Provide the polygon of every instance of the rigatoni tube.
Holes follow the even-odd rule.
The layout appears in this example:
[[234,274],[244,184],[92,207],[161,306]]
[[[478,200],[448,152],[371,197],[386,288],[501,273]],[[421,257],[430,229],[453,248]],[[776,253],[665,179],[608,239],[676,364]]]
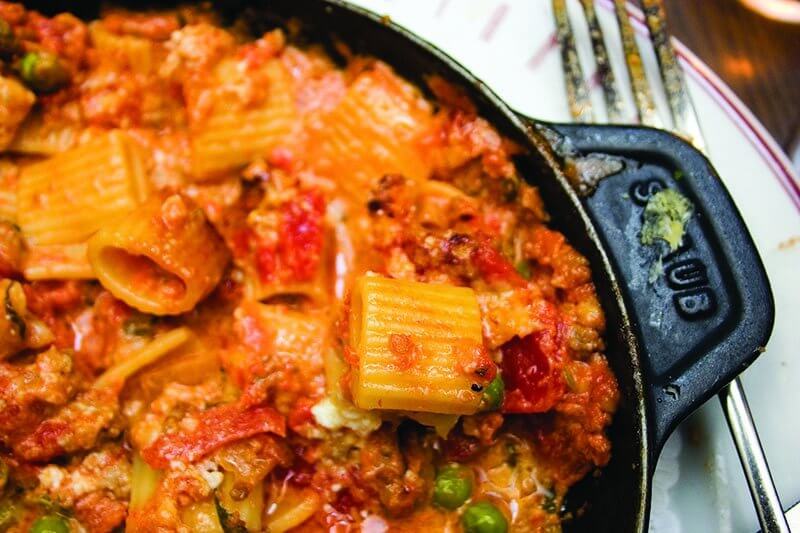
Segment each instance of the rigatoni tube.
[[[292,77],[280,60],[272,60],[263,67],[269,81],[266,98],[262,104],[251,107],[244,107],[220,100],[206,119],[192,125],[190,136],[192,151],[192,174],[197,179],[206,179],[243,166],[257,157],[266,156],[291,134],[297,123],[297,114],[293,97]],[[232,61],[222,61],[217,68],[219,76],[225,76],[226,70],[235,69],[237,64]],[[234,74],[228,73],[228,78]]]
[[89,260],[99,282],[115,296],[131,306],[145,312],[160,315],[179,314],[190,310],[216,286],[229,259],[229,253],[222,239],[207,221],[202,211],[177,194],[163,200],[156,196],[121,220],[102,228],[89,240]]
[[496,368],[483,347],[480,313],[476,296],[471,288],[414,282],[367,275],[358,279],[352,292],[349,322],[351,372],[351,391],[354,403],[362,409],[383,409],[452,414],[471,414],[479,410],[483,388],[494,375]]
[[102,226],[133,210],[149,195],[150,185],[143,169],[144,163],[140,149],[128,135],[120,131],[113,131],[102,135],[82,145],[44,160],[22,167],[17,188],[18,223],[29,246],[82,243]]

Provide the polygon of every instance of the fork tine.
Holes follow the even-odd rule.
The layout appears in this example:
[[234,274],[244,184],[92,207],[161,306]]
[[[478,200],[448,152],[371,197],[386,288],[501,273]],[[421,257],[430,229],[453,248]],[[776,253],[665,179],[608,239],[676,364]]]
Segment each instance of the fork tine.
[[644,69],[642,60],[635,39],[635,35],[628,16],[625,0],[614,0],[615,12],[621,35],[623,48],[639,120],[642,124],[662,129],[663,124],[657,112],[648,81]]
[[573,119],[578,122],[591,122],[594,118],[589,92],[578,57],[575,41],[568,15],[565,0],[552,0],[556,26],[557,38],[560,46],[569,108]]
[[597,68],[597,73],[603,89],[609,121],[615,123],[621,123],[625,121],[622,98],[616,89],[615,77],[611,67],[602,31],[597,18],[593,0],[581,0],[584,14],[589,30]]
[[666,17],[663,0],[642,0],[646,22],[657,57],[661,76],[669,104],[676,131],[685,137],[700,150],[704,150],[704,141],[695,110],[687,90],[684,77],[673,50],[666,27]]

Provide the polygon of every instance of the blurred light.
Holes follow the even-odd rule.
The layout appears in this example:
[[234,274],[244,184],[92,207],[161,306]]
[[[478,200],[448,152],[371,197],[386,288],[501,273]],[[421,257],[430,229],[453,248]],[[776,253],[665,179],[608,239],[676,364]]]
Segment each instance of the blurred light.
[[730,56],[723,59],[723,68],[730,74],[738,77],[749,78],[753,77],[755,70],[752,62],[748,58],[742,57],[734,57]]
[[793,23],[800,23],[800,0],[739,0],[742,4],[768,18],[779,21]]

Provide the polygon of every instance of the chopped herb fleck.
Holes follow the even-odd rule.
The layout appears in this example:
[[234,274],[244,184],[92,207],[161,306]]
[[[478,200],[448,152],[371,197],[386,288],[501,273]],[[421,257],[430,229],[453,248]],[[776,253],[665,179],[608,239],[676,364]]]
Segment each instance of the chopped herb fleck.
[[686,225],[692,214],[692,204],[688,199],[678,192],[672,189],[665,189],[653,195],[649,200],[644,211],[644,221],[641,234],[641,242],[646,245],[653,245],[658,240],[662,240],[668,244],[670,251],[674,251],[681,245]]
[[566,383],[570,390],[574,392],[577,390],[577,385],[575,379],[573,375],[569,369],[565,368],[562,373]]
[[142,314],[135,314],[125,321],[123,325],[123,330],[126,335],[133,336],[151,336],[153,333],[153,329],[155,320],[154,317]]
[[504,200],[509,203],[515,201],[518,195],[519,189],[519,179],[513,176],[504,179],[501,183],[502,192]]
[[518,460],[519,452],[518,454],[517,446],[514,442],[508,441],[506,444],[506,451],[507,455],[506,462],[512,468],[516,467]]
[[664,271],[663,264],[663,259],[660,255],[651,265],[649,271],[648,281],[650,284],[654,284],[658,278],[662,275]]
[[516,263],[515,268],[520,275],[527,280],[529,280],[532,274],[532,271],[530,263],[527,259],[523,259]]
[[556,502],[555,494],[552,493],[545,496],[542,504],[542,508],[546,513],[554,514],[558,512],[558,506]]

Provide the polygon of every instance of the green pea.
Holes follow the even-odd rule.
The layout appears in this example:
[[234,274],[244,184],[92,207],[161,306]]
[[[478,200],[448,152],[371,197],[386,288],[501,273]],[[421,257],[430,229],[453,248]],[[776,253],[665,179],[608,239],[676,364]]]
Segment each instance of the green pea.
[[499,373],[494,378],[484,390],[483,403],[484,410],[498,410],[503,404],[505,390],[504,383]]
[[22,79],[26,84],[36,92],[41,93],[49,93],[54,92],[62,88],[68,84],[70,80],[70,75],[57,56],[46,52],[29,52],[22,57],[18,64],[17,68]]
[[471,473],[466,467],[455,465],[445,467],[439,471],[434,484],[433,499],[434,503],[439,506],[448,509],[455,509],[461,506],[471,496],[472,486]]
[[464,529],[465,533],[506,533],[508,529],[508,525],[505,517],[495,506],[488,502],[480,502],[468,506],[461,518],[462,525]]
[[70,533],[70,528],[65,518],[55,515],[50,515],[37,519],[30,528],[29,533]]

